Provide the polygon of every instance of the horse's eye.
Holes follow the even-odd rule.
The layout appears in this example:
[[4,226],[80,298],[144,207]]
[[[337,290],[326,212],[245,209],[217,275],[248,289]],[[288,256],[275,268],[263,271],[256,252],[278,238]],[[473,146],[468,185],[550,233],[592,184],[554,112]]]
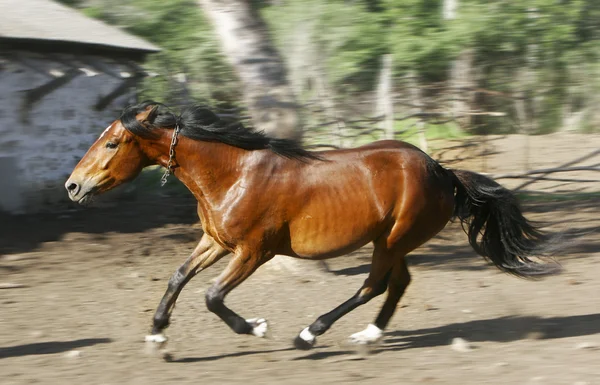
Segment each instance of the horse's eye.
[[106,148],[113,149],[117,148],[117,143],[111,142],[107,142],[105,146]]

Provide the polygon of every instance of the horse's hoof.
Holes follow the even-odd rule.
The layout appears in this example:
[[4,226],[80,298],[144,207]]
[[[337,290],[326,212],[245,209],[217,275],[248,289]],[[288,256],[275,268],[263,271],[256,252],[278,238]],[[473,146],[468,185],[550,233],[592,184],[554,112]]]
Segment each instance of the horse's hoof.
[[145,338],[145,342],[151,343],[164,344],[168,341],[167,337],[162,333],[157,333],[159,334],[154,334],[146,335]]
[[355,345],[373,345],[378,343],[382,340],[383,334],[383,330],[374,325],[369,324],[367,328],[360,332],[355,333],[350,336],[348,342]]
[[160,333],[157,334],[145,335],[145,350],[146,354],[153,355],[164,349],[167,343],[168,339],[164,334]]
[[316,342],[316,337],[309,331],[307,326],[294,340],[294,345],[297,349],[302,350],[309,350],[313,348]]
[[251,334],[258,337],[263,338],[267,336],[268,328],[268,321],[262,318],[254,318],[252,319],[248,319],[245,321],[253,327]]
[[164,334],[161,333],[157,334],[153,334],[145,336],[145,346],[144,350],[145,354],[152,356],[159,356],[164,353],[166,344],[168,340]]

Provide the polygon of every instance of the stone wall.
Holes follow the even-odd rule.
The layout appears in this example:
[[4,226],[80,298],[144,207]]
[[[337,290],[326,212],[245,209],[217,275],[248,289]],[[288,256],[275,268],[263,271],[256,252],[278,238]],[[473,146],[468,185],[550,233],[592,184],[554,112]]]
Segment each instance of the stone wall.
[[[0,67],[0,210],[12,213],[28,213],[47,210],[52,210],[52,206],[67,199],[63,184],[75,165],[104,129],[118,117],[123,107],[135,101],[134,89],[130,87],[118,97],[110,98],[110,102],[100,110],[96,109],[97,103],[133,76],[132,69],[126,65],[100,57],[75,58],[64,55],[58,56],[37,55],[33,53],[16,52],[3,55]],[[86,65],[85,62],[98,64]]]

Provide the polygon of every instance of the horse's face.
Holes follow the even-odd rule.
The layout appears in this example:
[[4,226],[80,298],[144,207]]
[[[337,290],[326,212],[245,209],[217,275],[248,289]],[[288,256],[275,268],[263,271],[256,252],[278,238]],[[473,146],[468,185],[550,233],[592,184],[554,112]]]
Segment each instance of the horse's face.
[[65,185],[71,200],[83,204],[89,201],[91,197],[109,190],[136,177],[145,166],[149,165],[148,157],[144,154],[136,137],[122,126],[122,121],[118,120],[109,125],[78,163]]

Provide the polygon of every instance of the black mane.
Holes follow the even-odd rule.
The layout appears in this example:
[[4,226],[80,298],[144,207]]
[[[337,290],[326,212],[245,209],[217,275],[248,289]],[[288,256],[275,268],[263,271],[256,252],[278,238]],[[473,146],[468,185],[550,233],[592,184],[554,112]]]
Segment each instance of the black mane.
[[[218,117],[214,112],[203,106],[189,106],[184,108],[179,116],[172,113],[168,107],[153,101],[146,101],[139,104],[128,107],[124,110],[120,118],[121,122],[126,129],[135,135],[145,138],[155,137],[157,129],[173,129],[179,123],[180,134],[194,140],[224,143],[233,146],[248,150],[269,149],[281,156],[300,160],[319,159],[318,155],[304,149],[297,140],[273,138],[245,126],[239,122],[230,123]],[[149,122],[140,123],[136,118],[137,115],[152,106],[158,106],[156,114]]]

